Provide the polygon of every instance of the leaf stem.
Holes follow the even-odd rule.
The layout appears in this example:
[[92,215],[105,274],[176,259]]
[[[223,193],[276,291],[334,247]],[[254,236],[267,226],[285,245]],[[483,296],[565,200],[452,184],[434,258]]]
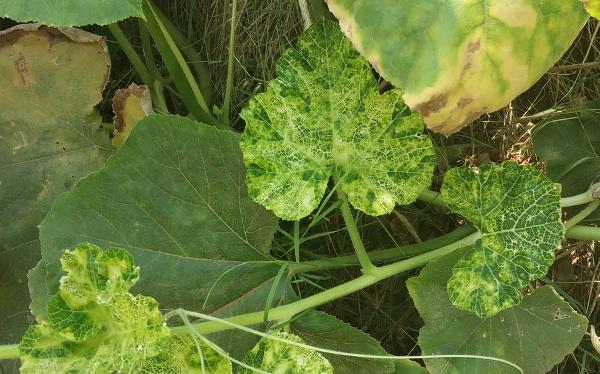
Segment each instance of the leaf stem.
[[[380,263],[399,260],[418,255],[431,251],[458,241],[475,232],[475,229],[471,226],[465,225],[445,235],[420,243],[398,247],[367,252],[372,263]],[[289,268],[291,272],[296,274],[301,273],[327,270],[360,265],[357,255],[348,255],[325,259],[301,262],[302,263],[290,263]]]
[[592,194],[592,189],[590,188],[585,192],[581,194],[568,197],[562,198],[560,204],[562,208],[580,205],[586,204],[595,200]]
[[[270,310],[267,319],[271,321],[287,320],[300,313],[319,306],[370,286],[382,280],[424,265],[429,262],[452,252],[460,248],[471,245],[480,238],[480,233],[476,232],[460,240],[435,250],[397,263],[377,268],[375,272],[365,274],[355,279],[304,299],[285,305]],[[260,311],[227,318],[225,320],[232,323],[245,326],[258,324],[263,322],[265,317],[264,311]],[[231,325],[226,325],[218,321],[213,321],[194,324],[194,330],[203,335],[231,329]],[[170,328],[173,334],[182,335],[189,333],[187,325]]]
[[600,241],[600,227],[586,226],[580,225],[576,225],[569,229],[566,233],[566,237],[572,239],[581,240]]
[[340,208],[344,221],[359,262],[363,273],[366,274],[374,273],[377,269],[370,260],[361,238],[358,228],[350,207],[346,193],[341,188],[337,188],[337,194],[338,198],[341,203]]
[[595,200],[587,205],[587,206],[571,218],[564,223],[565,229],[568,230],[583,220],[595,211],[600,205],[600,200]]
[[441,194],[441,193],[434,191],[428,190],[424,190],[419,194],[418,199],[431,204],[434,205],[447,209],[447,205],[443,200]]
[[230,123],[230,108],[232,96],[233,86],[234,64],[235,53],[236,33],[237,11],[237,0],[232,0],[232,5],[230,25],[229,46],[228,60],[226,82],[226,86],[223,106],[221,116],[222,121],[228,124]]
[[15,344],[11,345],[0,345],[0,360],[12,359],[19,358],[20,354],[19,346],[18,344]]

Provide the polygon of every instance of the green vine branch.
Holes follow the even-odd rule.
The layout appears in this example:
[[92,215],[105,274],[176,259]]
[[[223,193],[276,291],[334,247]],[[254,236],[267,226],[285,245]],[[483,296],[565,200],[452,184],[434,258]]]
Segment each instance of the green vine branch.
[[[475,232],[460,240],[430,252],[419,255],[403,261],[377,268],[373,271],[350,281],[317,294],[286,305],[271,309],[267,317],[267,321],[286,321],[298,314],[363,289],[383,280],[404,272],[420,267],[431,261],[444,256],[456,250],[474,244],[480,237],[480,232]],[[258,324],[264,321],[264,311],[235,316],[225,319],[232,323],[245,326]],[[232,327],[215,321],[193,324],[194,329],[201,334],[208,334],[226,330]],[[184,326],[170,328],[174,334],[184,335],[188,333],[188,328]]]

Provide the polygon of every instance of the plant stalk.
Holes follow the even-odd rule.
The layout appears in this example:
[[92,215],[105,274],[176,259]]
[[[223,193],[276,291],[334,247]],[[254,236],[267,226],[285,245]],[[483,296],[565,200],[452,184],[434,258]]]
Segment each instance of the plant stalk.
[[19,346],[18,344],[15,344],[11,345],[0,345],[0,360],[14,359],[19,358],[20,354]]
[[345,224],[348,233],[355,251],[363,273],[368,274],[375,272],[377,270],[376,266],[372,263],[362,241],[361,237],[349,204],[346,193],[341,188],[337,188],[337,192],[338,198],[341,203],[340,208]]
[[[366,273],[355,279],[307,298],[285,305],[270,310],[267,319],[271,321],[278,321],[287,320],[300,313],[319,306],[370,286],[382,280],[424,265],[429,262],[452,252],[460,248],[471,245],[480,238],[480,233],[476,232],[458,241],[430,252],[393,264],[377,268],[372,273]],[[264,311],[252,313],[226,318],[225,320],[236,324],[245,326],[258,324],[263,322],[265,318]],[[193,325],[194,329],[202,335],[227,330],[233,328],[216,321],[198,323]],[[170,328],[173,334],[182,335],[189,333],[187,325]]]
[[560,204],[562,208],[580,205],[586,204],[591,202],[595,200],[592,194],[592,189],[590,188],[585,192],[581,194],[568,197],[562,198]]
[[135,71],[138,75],[144,84],[151,88],[153,86],[152,81],[153,83],[152,75],[132,45],[129,40],[120,27],[116,22],[107,26],[110,31],[131,63]]
[[600,200],[595,200],[587,205],[586,207],[564,223],[565,229],[568,230],[582,221],[595,211],[600,205]]
[[235,52],[237,17],[237,0],[232,0],[232,5],[230,25],[229,46],[228,59],[225,94],[221,117],[222,121],[228,124],[230,123],[230,111],[232,96],[233,86],[234,66]]
[[566,237],[572,239],[581,240],[596,241],[600,241],[600,227],[577,225],[569,229],[566,233]]
[[[396,261],[428,252],[450,244],[462,239],[476,231],[472,226],[465,225],[445,235],[420,243],[398,247],[367,252],[372,263],[382,263],[392,261]],[[307,261],[299,263],[290,263],[288,267],[292,273],[296,274],[301,273],[327,270],[360,265],[357,255],[347,255],[319,260]]]

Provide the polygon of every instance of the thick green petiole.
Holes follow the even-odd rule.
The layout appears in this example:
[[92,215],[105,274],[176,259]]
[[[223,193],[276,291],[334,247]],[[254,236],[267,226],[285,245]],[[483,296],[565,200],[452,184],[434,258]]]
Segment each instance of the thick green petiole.
[[341,188],[337,188],[337,192],[338,198],[341,203],[340,208],[347,230],[350,236],[351,241],[364,274],[369,274],[377,271],[377,269],[370,260],[359,233],[357,225],[353,215],[345,192]]
[[13,345],[4,345],[0,346],[0,360],[13,359],[18,358],[20,355],[19,345],[15,344]]
[[[370,286],[382,280],[424,265],[431,261],[450,253],[456,250],[474,244],[480,237],[480,233],[476,232],[456,242],[433,251],[396,263],[378,268],[374,271],[363,275],[346,283],[293,303],[271,309],[267,317],[268,321],[281,321],[287,320],[298,314]],[[266,319],[263,311],[226,318],[226,320],[237,324],[247,326],[261,323]],[[231,327],[215,321],[193,324],[194,329],[203,335],[231,329]],[[189,333],[187,326],[179,326],[171,329],[174,334],[183,335]]]
[[566,233],[566,237],[572,239],[581,240],[600,241],[600,227],[576,225],[569,229]]

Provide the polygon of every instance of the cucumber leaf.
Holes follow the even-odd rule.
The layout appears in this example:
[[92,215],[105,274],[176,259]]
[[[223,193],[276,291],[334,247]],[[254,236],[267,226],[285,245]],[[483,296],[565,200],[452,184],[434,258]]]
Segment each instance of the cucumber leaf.
[[[528,374],[543,374],[548,372],[577,347],[587,329],[587,319],[577,313],[549,286],[540,287],[524,298],[523,303],[500,312],[494,316],[481,319],[472,313],[453,307],[447,293],[446,284],[452,275],[452,269],[470,249],[464,249],[452,253],[427,265],[418,276],[408,280],[407,285],[411,296],[425,324],[420,331],[418,343],[424,355],[444,354],[451,355],[477,355],[505,359],[519,366]],[[434,358],[425,360],[427,368],[432,374],[452,373],[471,374],[515,374],[517,370],[507,364],[493,361],[471,358]]]
[[451,169],[446,173],[441,193],[450,210],[461,215],[472,223],[479,230],[481,237],[454,267],[448,283],[448,292],[453,304],[459,308],[472,311],[480,317],[489,317],[504,309],[518,304],[522,298],[521,289],[532,281],[545,275],[554,259],[554,252],[564,237],[564,228],[561,219],[560,196],[560,185],[555,184],[534,167],[527,165],[519,165],[511,161],[505,161],[502,165],[485,164],[478,170],[464,167]]
[[60,3],[54,1],[40,0],[29,0],[27,1],[4,1],[0,3],[0,17],[10,18],[18,22],[38,22],[50,26],[64,27],[69,26],[81,26],[93,24],[105,25],[119,21],[129,17],[142,17],[141,0],[61,0]]
[[[318,352],[310,349],[288,344],[277,340],[263,338],[245,357],[243,362],[251,367],[265,371],[269,373],[310,373],[333,374],[333,368],[329,362]],[[276,337],[303,344],[305,343],[299,336],[284,332],[280,332],[273,335]],[[237,374],[251,374],[256,372],[248,368],[241,367]]]
[[155,299],[140,295],[134,296],[128,292],[139,277],[139,268],[134,266],[133,259],[126,250],[112,247],[104,251],[92,244],[83,244],[70,251],[66,251],[60,260],[66,273],[62,278],[59,290],[48,305],[47,319],[39,324],[30,327],[23,338],[20,346],[22,366],[20,370],[23,374],[84,372],[97,373],[123,372],[127,373],[140,371],[146,358],[159,354],[159,341],[170,334]]
[[[29,24],[17,26],[0,32],[0,97],[2,101],[0,108],[0,212],[0,273],[3,277],[0,285],[0,339],[2,343],[17,343],[32,320],[28,308],[30,300],[27,285],[27,272],[41,258],[37,227],[58,195],[70,189],[78,179],[101,166],[113,151],[108,133],[99,129],[100,119],[94,108],[101,100],[110,70],[110,62],[105,41],[99,36],[75,29],[62,30]],[[20,2],[30,8],[30,3]]]
[[286,50],[277,62],[277,79],[269,82],[267,91],[252,98],[240,116],[247,122],[241,142],[245,163],[248,169],[247,180],[250,196],[285,220],[297,220],[306,216],[317,207],[324,194],[331,176],[338,175],[343,189],[354,207],[370,215],[382,215],[390,212],[396,204],[408,204],[413,202],[421,191],[430,185],[435,160],[432,142],[424,130],[424,124],[418,114],[411,114],[402,100],[400,90],[391,90],[382,95],[378,91],[378,84],[371,71],[369,64],[355,51],[334,22],[323,20],[310,27],[300,38],[295,49]]
[[328,0],[329,8],[340,21],[342,28],[360,53],[368,59],[383,77],[404,91],[404,100],[413,109],[419,111],[430,129],[448,135],[453,133],[485,113],[500,109],[536,82],[565,52],[575,39],[588,17],[580,0],[532,0],[446,1],[382,0],[376,1]]

